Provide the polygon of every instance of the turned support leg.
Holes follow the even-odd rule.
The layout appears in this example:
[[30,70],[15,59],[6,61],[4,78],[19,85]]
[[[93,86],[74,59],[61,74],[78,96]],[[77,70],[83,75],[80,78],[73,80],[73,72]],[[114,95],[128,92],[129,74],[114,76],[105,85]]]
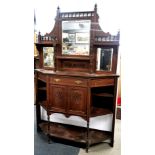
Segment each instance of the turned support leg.
[[41,130],[39,126],[40,122],[41,124],[41,119],[40,108],[40,104],[39,106],[37,102],[36,107],[36,120],[37,132],[41,132]]
[[49,114],[47,115],[48,119],[48,132],[47,130],[48,141],[49,145],[51,143],[50,140],[50,118]]
[[89,121],[87,121],[87,133],[86,146],[86,151],[88,154],[89,144]]
[[113,137],[109,145],[112,147],[114,146],[114,140]]

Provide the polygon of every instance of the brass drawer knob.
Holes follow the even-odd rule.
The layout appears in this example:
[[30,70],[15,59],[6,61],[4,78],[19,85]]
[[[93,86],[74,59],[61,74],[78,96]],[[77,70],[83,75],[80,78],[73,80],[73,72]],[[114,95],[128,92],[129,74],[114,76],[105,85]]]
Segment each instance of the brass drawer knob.
[[79,80],[76,80],[75,83],[77,84],[81,84],[83,82]]
[[59,82],[61,80],[59,79],[54,79],[55,82]]

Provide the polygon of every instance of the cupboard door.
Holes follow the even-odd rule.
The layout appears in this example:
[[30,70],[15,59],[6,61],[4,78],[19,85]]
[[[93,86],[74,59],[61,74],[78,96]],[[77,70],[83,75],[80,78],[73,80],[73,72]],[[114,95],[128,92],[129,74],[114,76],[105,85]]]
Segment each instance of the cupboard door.
[[78,87],[69,87],[68,90],[68,114],[72,114],[84,116],[86,115],[86,105],[87,99],[86,101],[87,95],[87,90],[86,88]]
[[50,110],[54,111],[55,112],[66,112],[66,108],[67,94],[66,88],[65,86],[55,85],[50,85],[50,93],[49,91],[50,95]]

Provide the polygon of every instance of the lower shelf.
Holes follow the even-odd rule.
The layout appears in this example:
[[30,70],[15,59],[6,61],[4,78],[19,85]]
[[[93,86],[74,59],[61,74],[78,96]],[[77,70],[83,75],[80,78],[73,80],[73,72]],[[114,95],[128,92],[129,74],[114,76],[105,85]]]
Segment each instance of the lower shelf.
[[[80,143],[85,143],[86,145],[86,141],[87,129],[83,127],[74,126],[70,125],[55,123],[50,123],[50,130],[49,134],[51,137],[55,137],[58,138],[72,141]],[[93,129],[89,129],[89,145],[91,145],[104,141],[108,139],[111,139],[112,135],[111,132],[106,131],[102,131]],[[48,134],[48,124],[49,123],[45,122],[39,125],[42,131],[46,134]]]
[[91,112],[91,117],[94,117],[108,114],[112,114],[112,111],[110,109],[102,108],[92,107]]
[[39,104],[40,105],[47,111],[47,102],[45,101],[40,101]]

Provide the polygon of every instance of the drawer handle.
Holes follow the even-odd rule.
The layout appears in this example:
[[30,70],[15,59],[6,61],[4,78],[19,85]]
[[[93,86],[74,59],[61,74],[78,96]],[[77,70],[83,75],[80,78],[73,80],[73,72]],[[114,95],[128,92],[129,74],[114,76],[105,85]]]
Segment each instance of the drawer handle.
[[59,79],[54,79],[55,82],[59,82],[61,80]]
[[74,82],[77,84],[81,84],[83,82],[79,80],[78,80]]

